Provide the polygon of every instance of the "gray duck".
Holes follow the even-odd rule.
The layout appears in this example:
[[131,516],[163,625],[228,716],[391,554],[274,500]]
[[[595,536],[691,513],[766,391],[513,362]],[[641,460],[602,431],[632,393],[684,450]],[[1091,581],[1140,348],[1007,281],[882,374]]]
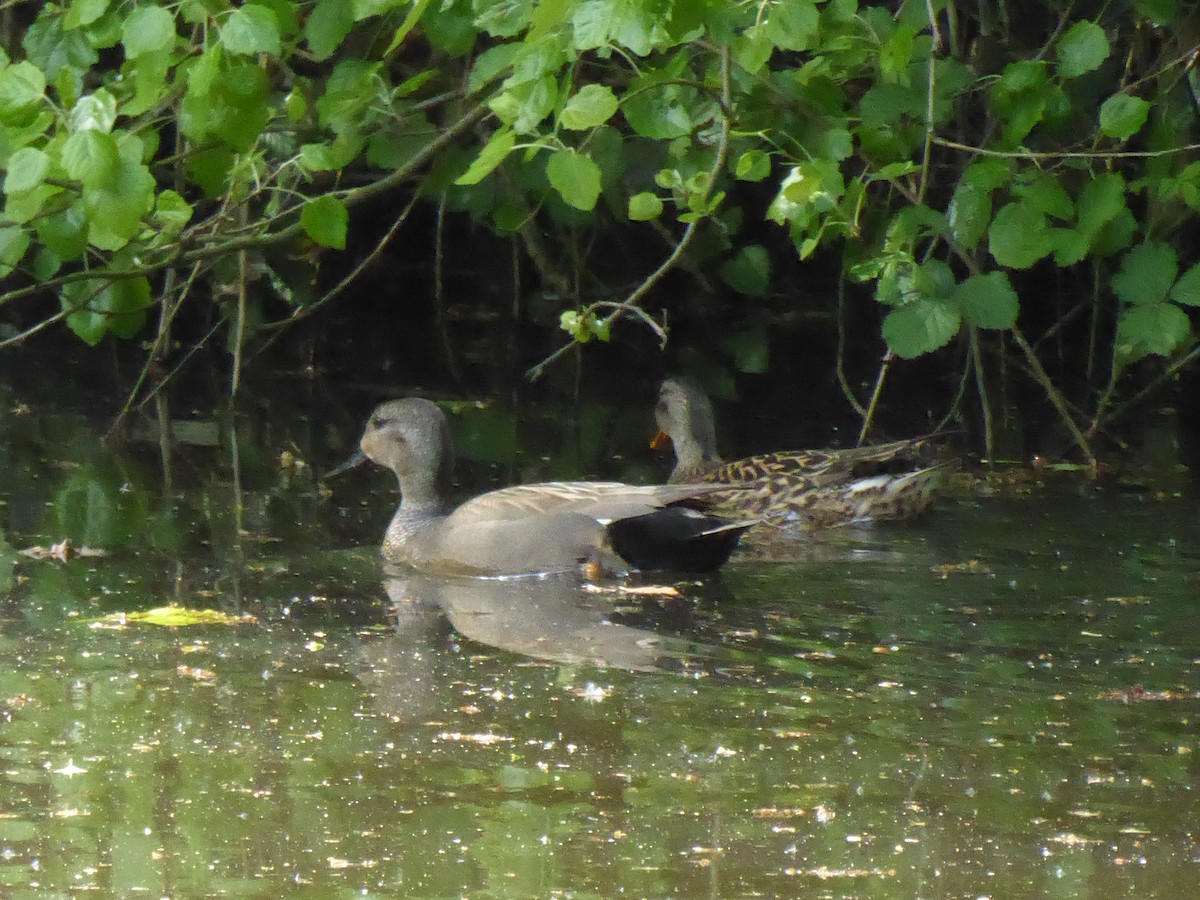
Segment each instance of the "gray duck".
[[364,456],[396,473],[402,500],[388,527],[382,545],[382,555],[390,562],[404,563],[426,573],[501,576],[582,569],[586,574],[622,574],[630,569],[705,572],[714,570],[726,561],[750,523],[709,515],[709,496],[719,491],[714,485],[635,486],[616,482],[552,482],[517,486],[484,493],[452,509],[446,501],[454,461],[447,418],[435,403],[417,397],[381,403],[371,415],[359,445]]

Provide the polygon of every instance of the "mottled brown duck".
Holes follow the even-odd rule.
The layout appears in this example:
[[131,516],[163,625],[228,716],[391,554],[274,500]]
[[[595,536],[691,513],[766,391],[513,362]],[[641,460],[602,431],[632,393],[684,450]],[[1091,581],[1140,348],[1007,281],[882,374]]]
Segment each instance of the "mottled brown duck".
[[707,514],[714,485],[637,486],[614,482],[555,482],[524,485],[488,492],[451,509],[446,499],[454,462],[448,423],[437,404],[417,397],[389,401],[374,409],[359,443],[364,456],[396,473],[402,500],[386,531],[381,551],[387,561],[407,564],[426,573],[496,576],[578,570],[619,574],[632,569],[701,572],[718,568],[730,555],[749,524]]
[[729,490],[711,496],[718,510],[725,514],[754,516],[773,524],[797,527],[828,527],[856,522],[908,518],[928,509],[942,483],[946,466],[921,464],[920,457],[930,449],[925,438],[843,450],[807,450],[770,452],[726,463],[717,453],[713,406],[703,389],[692,378],[668,378],[661,386],[655,414],[659,431],[651,445],[658,448],[669,442],[674,448],[677,461],[668,483],[717,483],[731,486]]

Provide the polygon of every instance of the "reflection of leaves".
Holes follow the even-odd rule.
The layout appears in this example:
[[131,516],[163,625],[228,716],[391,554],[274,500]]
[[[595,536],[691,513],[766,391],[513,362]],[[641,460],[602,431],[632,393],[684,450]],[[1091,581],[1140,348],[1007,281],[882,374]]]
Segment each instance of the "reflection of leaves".
[[989,575],[993,574],[993,570],[977,558],[961,563],[949,563],[932,566],[930,570],[935,574],[941,575],[943,578],[950,574],[982,574]]
[[16,561],[16,555],[6,538],[2,530],[0,530],[0,594],[11,590],[14,582],[13,567]]

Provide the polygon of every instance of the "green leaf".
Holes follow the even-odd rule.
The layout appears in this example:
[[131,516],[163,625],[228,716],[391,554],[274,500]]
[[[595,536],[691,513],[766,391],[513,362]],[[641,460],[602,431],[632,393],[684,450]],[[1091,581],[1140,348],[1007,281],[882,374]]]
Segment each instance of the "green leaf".
[[567,103],[560,116],[560,123],[564,128],[576,130],[585,130],[602,124],[614,115],[618,107],[617,98],[607,86],[596,84],[588,84],[581,88]]
[[87,226],[85,214],[81,204],[77,203],[60,212],[39,218],[36,223],[37,234],[40,241],[62,261],[72,261],[81,257],[87,248]]
[[771,43],[783,50],[794,51],[803,51],[811,49],[815,44],[819,29],[820,16],[816,6],[812,0],[775,0],[769,7],[769,14],[766,24],[766,34]]
[[366,109],[376,100],[380,66],[376,63],[357,59],[346,59],[337,63],[325,86],[325,93],[315,102],[320,124],[339,133],[358,129],[361,125]]
[[775,48],[765,25],[757,24],[745,29],[735,37],[733,44],[733,56],[738,66],[752,74],[759,72],[767,63]]
[[[267,102],[270,83],[262,68],[251,62],[241,62],[232,66],[213,82],[206,94],[193,94],[190,84],[182,102],[179,123],[184,134],[196,141],[219,139],[237,150],[247,151],[259,138],[273,111]],[[318,110],[329,98],[336,71],[326,86],[327,92],[318,102]],[[348,129],[342,121],[332,127],[339,133]]]
[[1054,247],[1054,258],[1056,265],[1064,268],[1074,265],[1086,257],[1091,247],[1093,232],[1081,227],[1076,229],[1064,228],[1051,228],[1048,232]]
[[42,71],[27,60],[3,67],[0,71],[0,122],[12,125],[24,124],[30,113],[43,104],[46,85],[46,81]]
[[27,60],[41,69],[48,83],[53,84],[64,106],[70,106],[83,90],[84,77],[99,57],[87,34],[80,30],[64,30],[62,16],[54,15],[55,5],[41,4],[45,12],[27,30],[21,42]]
[[690,134],[693,127],[693,120],[685,102],[691,97],[680,85],[654,85],[652,81],[646,81],[644,90],[640,78],[624,95],[622,109],[625,119],[637,134],[655,140],[668,140]]
[[348,210],[344,203],[330,195],[323,195],[306,201],[301,211],[300,222],[306,233],[318,244],[340,250],[345,249],[348,221]]
[[1195,264],[1175,283],[1170,292],[1170,298],[1176,302],[1187,306],[1200,307],[1200,264]]
[[353,12],[346,0],[318,0],[305,23],[304,36],[310,50],[317,61],[325,61],[336,51],[350,31],[354,23]]
[[1091,21],[1079,21],[1069,28],[1059,40],[1056,48],[1059,62],[1058,72],[1062,78],[1074,78],[1098,68],[1110,54],[1110,47],[1108,39],[1103,28]]
[[1072,199],[1055,175],[1044,175],[1028,184],[1018,184],[1015,189],[1015,193],[1026,204],[1042,213],[1063,220],[1070,220],[1074,215],[1075,211]]
[[911,290],[919,295],[931,298],[942,299],[948,298],[952,293],[956,285],[953,272],[948,264],[942,260],[933,258],[917,267],[912,273]]
[[472,6],[477,15],[474,21],[475,26],[495,37],[510,37],[518,34],[529,26],[534,8],[534,0],[473,0]]
[[947,219],[953,237],[964,249],[973,250],[978,244],[991,221],[992,204],[990,190],[984,189],[964,179],[960,181],[954,192],[947,210]]
[[575,208],[585,211],[593,209],[601,189],[601,172],[595,162],[588,156],[571,149],[567,149],[551,154],[546,165],[546,173],[551,184],[567,204]]
[[107,10],[110,0],[71,0],[64,19],[64,28],[73,29],[89,25],[98,20]]
[[431,0],[415,0],[385,51],[383,56],[388,56],[403,43],[424,14]]
[[1112,290],[1124,303],[1134,305],[1162,303],[1166,299],[1176,277],[1178,266],[1176,251],[1169,245],[1155,241],[1145,241],[1128,252],[1123,259],[1119,270],[1112,280]]
[[1102,173],[1093,176],[1080,193],[1077,205],[1077,215],[1080,225],[1094,231],[1104,224],[1113,220],[1125,208],[1125,180],[1119,173]]
[[1163,27],[1171,24],[1180,16],[1179,4],[1180,0],[1133,0],[1133,6],[1141,14],[1149,19],[1154,26]]
[[1048,238],[1049,229],[1044,214],[1024,202],[1014,202],[1006,205],[997,213],[988,230],[990,252],[1000,265],[1020,269],[1028,268],[1053,250],[1052,242]]
[[50,157],[42,150],[30,146],[18,150],[9,158],[4,183],[5,194],[29,190],[42,184],[50,167]]
[[603,47],[608,43],[609,25],[612,3],[607,0],[586,0],[576,7],[572,20],[573,30],[573,44],[577,50],[591,50]]
[[912,82],[907,73],[913,57],[916,29],[910,26],[900,26],[894,28],[889,36],[883,41],[879,54],[880,73],[884,82],[901,85],[907,87]]
[[91,94],[80,98],[75,104],[67,118],[67,126],[70,133],[85,130],[95,130],[107,133],[111,132],[116,120],[116,100],[106,89],[102,88]]
[[990,92],[995,113],[1003,125],[1005,143],[1014,146],[1019,145],[1034,127],[1044,119],[1053,94],[1053,87],[1049,82],[1044,61],[1022,60],[1008,64]]
[[761,297],[767,293],[770,285],[771,269],[769,256],[765,248],[757,244],[751,244],[742,248],[736,257],[726,261],[721,265],[720,274],[723,280],[737,292],[749,296]]
[[133,338],[141,328],[146,318],[146,309],[152,305],[150,287],[146,278],[118,279],[106,284],[97,280],[71,283],[63,286],[60,296],[63,311],[71,311],[66,320],[69,328],[89,345],[95,346],[108,331],[124,338]]
[[353,159],[352,146],[342,143],[335,142],[316,144],[304,144],[300,146],[299,157],[300,164],[307,172],[335,171],[344,167]]
[[121,39],[127,59],[135,59],[142,54],[155,52],[170,47],[176,36],[174,16],[167,9],[156,5],[142,5],[136,7],[126,16],[122,25]]
[[550,75],[537,80],[517,85],[503,92],[488,102],[489,106],[503,122],[512,126],[515,131],[522,134],[535,133],[539,124],[554,108],[557,98],[557,80]]
[[4,209],[4,217],[9,223],[23,224],[33,221],[41,216],[46,202],[62,192],[62,188],[43,183],[29,190],[7,194]]
[[[111,181],[96,189],[84,183],[83,204],[89,222],[88,239],[90,244],[102,250],[116,250],[122,248],[136,235],[142,226],[141,218],[153,209],[155,181],[144,164],[122,156]],[[84,132],[80,134],[98,134],[95,132]]]
[[1118,323],[1116,338],[1116,350],[1118,357],[1126,361],[1132,361],[1151,354],[1168,356],[1190,339],[1191,327],[1189,318],[1179,307],[1169,303],[1150,303],[1127,307]]
[[93,310],[92,305],[98,302],[100,287],[93,282],[72,282],[64,285],[60,292],[60,303],[63,311],[73,311],[66,317],[66,323],[69,329],[90,346],[96,346],[108,330],[107,317]]
[[663,213],[663,202],[658,196],[649,192],[641,192],[631,197],[628,206],[628,218],[634,221],[646,221],[658,218]]
[[1102,104],[1099,115],[1100,130],[1104,134],[1122,140],[1127,139],[1138,132],[1144,125],[1148,116],[1150,105],[1146,100],[1123,93],[1119,93],[1110,97]]
[[102,293],[100,299],[100,310],[108,316],[108,330],[119,337],[127,339],[133,338],[141,329],[146,317],[146,309],[153,305],[149,282],[143,276],[138,278],[114,280]]
[[1013,167],[1011,162],[1003,159],[990,158],[971,163],[963,172],[961,182],[966,183],[985,191],[992,191],[1011,182],[1013,174]]
[[248,4],[234,10],[221,26],[220,33],[221,44],[230,52],[236,54],[255,54],[262,53],[278,57],[281,51],[279,22],[275,12],[262,5]]
[[1092,254],[1098,257],[1105,257],[1113,255],[1130,246],[1139,228],[1139,224],[1128,207],[1123,206],[1116,217],[1102,226],[1092,239]]
[[1003,330],[1011,328],[1016,322],[1019,310],[1019,300],[1005,272],[994,271],[985,274],[972,276],[957,285],[953,292],[952,297],[962,311],[963,318],[970,324],[980,328]]
[[24,256],[31,242],[30,234],[23,228],[5,225],[0,227],[0,277],[5,277],[11,273]]
[[166,50],[155,53],[144,54],[126,68],[135,89],[134,97],[126,101],[122,106],[121,113],[128,117],[135,117],[156,107],[161,103],[167,91],[167,75],[174,62],[171,51]]
[[153,218],[159,225],[162,233],[169,237],[177,236],[191,219],[194,211],[192,207],[180,194],[173,190],[168,189],[159,193],[156,200]]
[[119,158],[117,142],[111,134],[95,130],[82,130],[70,135],[62,146],[61,161],[69,177],[90,186],[99,187],[112,181],[118,168]]
[[886,316],[882,325],[882,333],[890,349],[899,356],[911,359],[940,348],[950,341],[961,328],[961,313],[953,303],[938,299],[921,298],[909,302],[895,309]]
[[455,180],[455,184],[462,185],[476,184],[498,167],[515,147],[516,137],[511,128],[503,127],[494,133],[464,174]]
[[477,93],[502,74],[511,69],[514,60],[523,49],[524,45],[520,43],[505,43],[489,48],[475,58],[467,83],[467,91],[472,94]]
[[738,179],[753,182],[761,181],[771,173],[771,157],[764,151],[755,149],[745,152],[738,158],[735,168],[735,174]]

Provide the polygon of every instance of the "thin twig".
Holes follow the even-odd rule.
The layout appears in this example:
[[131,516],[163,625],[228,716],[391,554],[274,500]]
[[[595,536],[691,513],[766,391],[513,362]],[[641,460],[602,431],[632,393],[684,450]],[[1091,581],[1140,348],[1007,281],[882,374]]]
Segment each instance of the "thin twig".
[[[234,347],[230,387],[230,396],[236,398],[240,382],[240,375],[246,330],[248,280],[249,276],[248,267],[248,252],[243,249],[238,254],[237,316],[235,324],[234,339]],[[242,207],[244,216],[246,207]]]
[[61,311],[20,333],[0,341],[0,348],[4,348],[21,342],[43,330],[47,327],[64,319],[76,310],[61,310]]
[[934,135],[932,139],[933,143],[949,148],[961,150],[984,156],[1018,159],[1047,160],[1080,158],[1091,159],[1156,158],[1184,153],[1200,149],[1200,144],[1191,144],[1154,151],[1083,151],[1035,152],[1026,150],[1018,151],[998,151],[961,143]]
[[1020,329],[1014,324],[1011,330],[1014,339],[1025,356],[1033,377],[1041,385],[1047,396],[1055,407],[1089,466],[1095,467],[1096,461],[1086,438],[1075,421],[1064,399],[1047,374],[1036,354],[1025,338]]
[[[260,333],[266,331],[278,331],[310,316],[338,296],[369,266],[377,259],[407,219],[420,196],[420,191],[418,190],[370,253],[359,262],[344,278],[317,300],[303,306],[296,307],[289,317],[259,326],[256,330]],[[274,341],[273,337],[262,349],[266,349]]]
[[[928,59],[925,135],[917,194],[917,204],[923,204],[927,189],[934,133],[934,106],[936,86],[936,57],[932,51]],[[937,39],[935,20],[932,7],[932,0],[927,0],[927,6],[935,33],[935,47],[941,42]]]
[[[151,367],[166,346],[171,332],[171,323],[182,306],[184,298],[190,293],[192,285],[203,267],[198,262],[193,267],[184,285],[177,290],[172,289],[164,291],[164,300],[160,318],[158,336],[148,352],[143,366],[120,411],[115,418],[110,433],[119,427],[131,410],[139,392],[149,374]],[[169,282],[174,278],[175,270],[171,269],[167,273]],[[167,298],[171,298],[169,307]]]
[[1200,344],[1197,344],[1189,353],[1169,365],[1156,379],[1128,400],[1111,410],[1107,415],[1103,415],[1099,412],[1091,427],[1095,429],[1113,421],[1134,408],[1141,405],[1147,398],[1160,389],[1178,373],[1184,368],[1200,359]]
[[994,464],[995,458],[993,423],[990,403],[984,375],[984,370],[977,328],[972,324],[969,328],[969,341],[978,397],[981,405],[981,412],[984,428],[985,455],[989,466]]
[[887,372],[894,357],[893,352],[889,349],[883,357],[869,404],[864,415],[856,446],[862,446],[871,425]]
[[444,224],[447,192],[443,191],[438,201],[436,209],[435,230],[434,288],[433,293],[436,324],[448,373],[455,383],[461,383],[461,376],[448,329],[444,290]]
[[845,372],[845,324],[844,320],[845,278],[839,278],[837,284],[837,314],[836,318],[837,332],[837,338],[835,368],[837,379],[845,398],[861,419],[866,419],[866,411],[854,393]]
[[941,433],[947,426],[959,413],[970,375],[973,369],[973,360],[968,356],[963,369],[956,395],[946,413],[933,430],[934,434]]
[[[634,315],[646,322],[647,315],[638,306],[648,292],[672,269],[676,266],[693,239],[699,220],[694,218],[686,227],[683,234],[671,254],[622,301],[604,301],[590,304],[581,311],[581,319],[585,321],[599,309],[612,309],[607,319],[611,323],[625,315]],[[731,129],[730,108],[731,86],[731,59],[729,46],[722,46],[720,50],[722,87],[721,122],[716,154],[705,183],[704,200],[709,197],[727,160]],[[532,381],[540,377],[549,365],[561,358],[577,342],[572,340],[527,370],[526,377]],[[666,340],[666,330],[656,324],[655,331],[662,342]]]

